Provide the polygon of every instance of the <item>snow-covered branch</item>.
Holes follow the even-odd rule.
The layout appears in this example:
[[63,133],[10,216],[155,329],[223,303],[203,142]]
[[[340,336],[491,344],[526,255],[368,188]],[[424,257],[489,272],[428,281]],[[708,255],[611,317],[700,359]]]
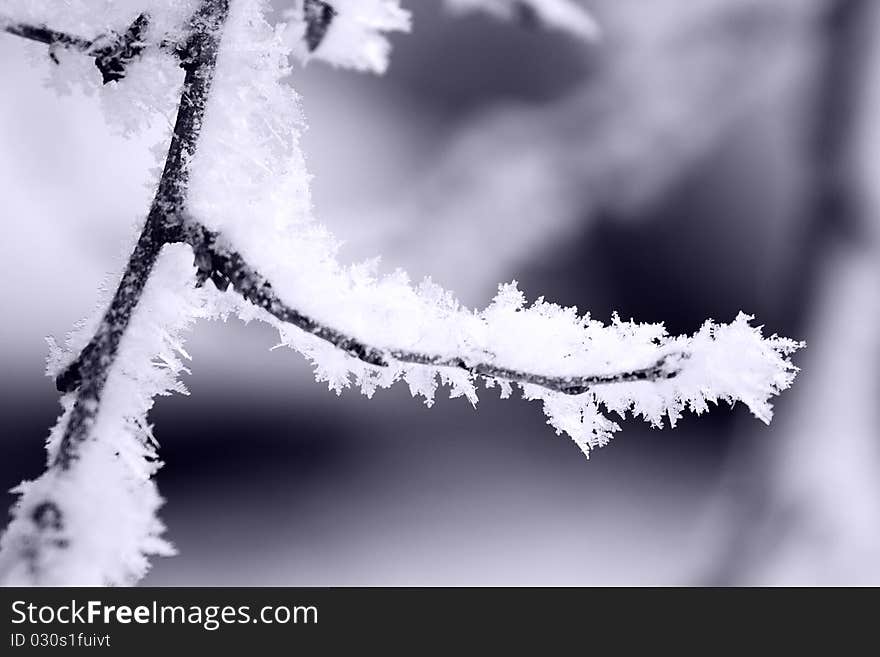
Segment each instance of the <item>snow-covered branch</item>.
[[75,456],[79,443],[85,440],[89,424],[96,413],[109,368],[112,364],[123,336],[161,249],[180,228],[179,216],[185,202],[188,179],[188,162],[195,152],[215,67],[219,38],[219,32],[228,10],[228,0],[207,0],[194,18],[192,35],[187,44],[183,64],[186,71],[179,109],[163,173],[143,230],[108,310],[92,340],[74,362],[58,379],[65,384],[61,388],[66,389],[79,381],[79,394],[59,449],[58,464],[65,469]]
[[[68,552],[69,536],[79,523],[76,516],[83,513],[83,501],[69,498],[65,491],[72,483],[97,474],[88,470],[94,457],[96,429],[105,404],[105,389],[123,340],[162,249],[180,232],[179,217],[186,199],[189,163],[195,151],[213,78],[221,30],[228,11],[228,0],[205,0],[191,22],[191,30],[181,63],[186,70],[178,113],[162,176],[146,222],[112,300],[93,337],[75,360],[57,379],[59,388],[77,392],[68,396],[65,416],[56,428],[56,438],[51,446],[47,472],[24,492],[16,507],[15,519],[3,538],[3,558],[0,562],[0,576],[37,583],[55,581],[58,558],[57,551]],[[154,513],[160,501],[153,488],[144,499],[151,499],[146,521],[140,524],[135,535],[125,537],[141,547],[128,550],[124,558],[131,561],[122,572],[102,574],[102,579],[114,583],[139,580],[145,570],[144,552],[151,549],[167,551],[156,536]],[[119,509],[125,515],[141,505],[142,499],[118,499]],[[136,486],[120,485],[117,490],[142,495],[144,482]],[[155,461],[155,455],[147,451],[148,461]],[[135,444],[141,443],[136,433]]]
[[543,27],[564,32],[581,39],[589,41],[596,39],[600,33],[599,27],[589,12],[588,12],[574,0],[446,0],[447,6],[456,13],[465,13],[481,11],[502,19],[515,20],[527,27]]
[[20,37],[53,46],[57,45],[72,48],[86,53],[92,46],[92,40],[50,29],[44,26],[19,23],[0,17],[0,24],[5,32]]
[[185,235],[194,250],[201,280],[211,279],[223,292],[229,284],[246,300],[280,320],[325,341],[341,351],[369,365],[386,368],[392,362],[439,368],[452,368],[466,371],[472,375],[510,382],[533,385],[569,395],[583,394],[593,386],[638,381],[653,381],[675,377],[680,370],[680,361],[689,357],[686,352],[670,352],[649,365],[631,370],[593,374],[582,374],[559,376],[548,375],[516,369],[492,362],[479,362],[465,356],[425,353],[401,348],[380,348],[366,344],[358,338],[321,323],[288,305],[276,293],[271,284],[236,251],[223,244],[222,237],[208,230],[190,219]]
[[[149,16],[143,13],[138,15],[128,28],[122,33],[109,33],[90,39],[36,25],[11,21],[0,16],[0,24],[7,33],[46,44],[50,46],[50,56],[57,61],[55,49],[61,47],[76,50],[94,58],[96,67],[101,71],[104,84],[125,78],[125,67],[142,52],[148,45],[144,38],[149,25]],[[162,47],[169,46],[163,42]]]
[[[471,312],[429,279],[414,287],[402,271],[380,278],[371,265],[340,266],[335,239],[312,216],[305,163],[298,145],[301,123],[296,95],[286,82],[293,47],[284,33],[267,22],[262,0],[203,0],[188,14],[183,31],[169,28],[182,4],[167,0],[152,0],[150,16],[164,26],[156,43],[170,43],[186,73],[164,168],[146,222],[106,312],[69,338],[67,358],[56,348],[51,360],[65,411],[49,438],[47,471],[36,481],[21,484],[12,522],[0,542],[0,579],[7,583],[54,584],[133,583],[147,571],[147,555],[170,553],[155,512],[162,502],[150,477],[160,467],[146,416],[154,396],[181,389],[181,333],[196,319],[229,315],[265,320],[278,328],[282,341],[313,361],[317,377],[339,392],[354,380],[366,395],[403,380],[430,405],[440,381],[475,405],[479,381],[509,397],[516,383],[527,399],[541,400],[550,425],[570,436],[585,454],[606,443],[619,426],[606,415],[638,415],[656,426],[675,424],[685,408],[702,414],[711,402],[741,400],[763,422],[771,418],[770,398],[789,386],[797,372],[789,357],[801,344],[778,336],[767,337],[742,313],[729,325],[708,321],[692,336],[669,336],[661,324],[638,324],[615,317],[608,325],[540,298],[530,306],[515,283],[503,285],[487,309]],[[295,5],[306,27],[295,43],[340,64],[381,71],[388,50],[381,31],[408,26],[409,17],[394,0],[336,0]],[[107,70],[118,76],[141,45],[147,15],[141,12],[114,47],[119,56]],[[75,26],[89,7],[73,3],[67,21]],[[79,50],[96,57],[95,39]]]
[[291,47],[294,55],[301,61],[306,62],[315,59],[340,67],[382,74],[387,69],[391,46],[385,35],[389,32],[408,32],[410,28],[410,13],[399,6],[399,0],[294,0],[293,6],[284,12],[284,18],[288,21],[285,27],[285,38]]

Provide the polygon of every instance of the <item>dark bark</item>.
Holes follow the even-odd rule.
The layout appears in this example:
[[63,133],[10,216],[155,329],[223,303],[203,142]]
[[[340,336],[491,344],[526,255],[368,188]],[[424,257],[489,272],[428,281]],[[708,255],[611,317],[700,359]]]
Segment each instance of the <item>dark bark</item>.
[[461,369],[476,375],[535,385],[570,395],[584,394],[594,385],[667,379],[675,376],[687,354],[679,351],[667,354],[648,366],[633,370],[604,374],[558,377],[518,370],[487,362],[474,361],[457,356],[435,355],[400,349],[385,349],[369,345],[352,336],[321,323],[286,304],[274,291],[271,284],[237,252],[224,243],[221,236],[206,229],[197,222],[190,220],[185,233],[196,254],[196,262],[200,269],[202,280],[221,280],[221,290],[230,284],[241,296],[283,322],[291,324],[329,343],[353,357],[373,366],[386,367],[392,361],[426,366]]
[[[56,377],[56,385],[61,392],[79,392],[53,465],[65,470],[74,461],[80,444],[86,439],[99,409],[102,392],[124,335],[160,251],[165,244],[186,241],[193,247],[200,285],[209,278],[222,290],[231,284],[239,294],[283,322],[289,323],[370,365],[384,368],[392,361],[426,366],[462,369],[471,374],[540,386],[569,395],[584,394],[591,386],[627,382],[660,380],[676,376],[687,353],[669,353],[643,368],[612,373],[559,377],[523,371],[484,361],[469,360],[459,356],[437,355],[407,350],[378,348],[310,318],[281,300],[268,281],[235,250],[222,243],[222,238],[191,218],[184,224],[189,160],[195,150],[215,68],[220,31],[228,10],[228,0],[206,0],[192,21],[189,40],[174,49],[186,73],[174,131],[159,186],[144,227],[113,298],[93,338],[73,362]],[[111,77],[119,72],[115,64],[107,64],[115,56],[121,62],[137,55],[144,44],[141,40],[149,19],[142,14],[125,34],[94,51],[93,42],[40,27],[6,25],[8,32],[50,44],[55,43],[75,47],[93,55],[99,53]],[[313,31],[309,47],[314,50],[327,28],[335,12],[329,4],[312,2],[304,5],[307,21]]]
[[78,448],[86,439],[97,414],[103,389],[119,348],[120,343],[161,249],[168,242],[179,241],[180,219],[183,214],[189,177],[188,162],[195,151],[214,73],[221,31],[228,11],[228,0],[206,0],[192,21],[192,31],[181,61],[186,73],[175,125],[163,172],[147,220],[109,307],[94,337],[76,360],[59,376],[58,385],[79,382],[77,397],[53,465],[66,470],[76,458]]
[[38,26],[4,21],[0,20],[4,31],[13,35],[43,43],[51,46],[58,45],[86,52],[92,47],[92,40],[50,29],[44,26]]
[[[186,71],[177,116],[161,179],[143,228],[109,306],[88,346],[55,378],[58,390],[77,394],[53,461],[49,465],[50,471],[63,473],[74,467],[99,413],[102,396],[121,344],[161,250],[167,243],[186,242],[193,247],[199,285],[210,279],[222,290],[231,285],[242,297],[279,319],[311,334],[371,366],[386,367],[393,361],[424,366],[456,368],[481,376],[537,385],[569,395],[583,394],[596,385],[666,379],[676,375],[687,353],[671,352],[645,367],[623,372],[566,377],[548,376],[509,368],[487,361],[473,361],[457,356],[435,355],[406,350],[375,347],[311,318],[281,300],[269,282],[218,234],[208,230],[187,212],[188,164],[195,153],[215,70],[222,28],[228,13],[229,0],[205,0],[191,21],[189,36],[183,45],[160,41],[157,46],[173,51]],[[44,43],[76,49],[94,57],[106,83],[123,77],[126,64],[142,52],[149,18],[142,14],[124,34],[106,36],[92,41],[45,28],[0,22],[5,32]],[[34,505],[30,517],[35,535],[55,547],[67,547],[62,501],[46,499]],[[324,2],[310,2],[313,14],[306,37],[310,51],[318,47],[335,12]],[[22,554],[32,569],[38,568],[38,553]]]

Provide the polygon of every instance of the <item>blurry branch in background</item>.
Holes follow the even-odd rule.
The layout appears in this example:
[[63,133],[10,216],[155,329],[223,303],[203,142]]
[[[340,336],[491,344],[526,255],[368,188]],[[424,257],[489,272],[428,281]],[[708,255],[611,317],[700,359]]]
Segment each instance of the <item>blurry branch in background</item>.
[[184,226],[185,240],[193,247],[200,277],[204,282],[210,278],[221,291],[230,285],[245,299],[275,317],[329,343],[347,354],[372,366],[387,367],[393,362],[463,370],[472,374],[515,383],[535,385],[568,395],[579,395],[588,391],[592,386],[639,381],[654,381],[672,378],[680,372],[680,362],[688,358],[687,351],[671,351],[646,367],[609,373],[566,376],[551,376],[517,369],[491,362],[479,362],[463,356],[430,354],[404,349],[392,349],[370,346],[357,338],[314,320],[286,304],[274,291],[271,284],[236,251],[223,244],[223,239],[189,218]]
[[315,60],[326,62],[333,66],[380,74],[384,73],[388,65],[391,45],[386,35],[391,32],[408,32],[410,28],[410,13],[398,5],[398,0],[291,0],[290,6],[280,13],[286,23],[281,30],[282,36],[291,48],[291,53],[303,63]]
[[[0,575],[17,579],[24,571],[32,583],[52,580],[45,572],[47,554],[54,550],[69,550],[71,529],[64,511],[63,483],[71,472],[77,469],[83,444],[89,440],[97,419],[109,374],[135,308],[139,303],[152,270],[163,247],[179,229],[179,213],[186,200],[188,163],[194,153],[211,84],[218,50],[219,34],[228,12],[228,0],[204,0],[199,10],[192,18],[190,36],[185,50],[180,51],[181,65],[186,71],[176,123],[158,188],[145,224],[112,300],[94,336],[83,351],[58,378],[58,388],[77,393],[58,443],[50,454],[42,500],[32,504],[22,526],[14,526],[4,538],[7,543],[0,566]],[[121,558],[123,572],[104,575],[108,580],[120,583],[139,578],[141,565],[131,565]],[[146,18],[142,14],[126,35],[138,35],[146,23]],[[19,29],[12,34],[34,34],[32,29]],[[131,50],[133,42],[119,52],[123,56]],[[44,30],[40,34],[57,35],[52,30]],[[90,42],[82,51],[91,54]]]
[[[595,62],[587,79],[560,99],[540,104],[507,104],[482,111],[460,125],[420,183],[402,191],[390,202],[341,210],[339,222],[360,254],[375,253],[380,247],[411,270],[443,276],[459,289],[490,284],[547,247],[564,243],[569,235],[582,233],[597,214],[633,215],[686,176],[692,165],[719,143],[734,125],[778,89],[788,85],[799,73],[818,2],[774,0],[692,3],[676,0],[655,0],[650,3],[597,2],[594,9],[605,30],[601,45],[584,53]],[[480,251],[490,241],[496,248],[491,262],[486,262]],[[479,269],[465,266],[476,260],[488,265]]]
[[[287,24],[282,31],[287,41],[291,44],[294,55],[303,62],[318,60],[336,66],[380,74],[386,70],[390,45],[385,35],[391,32],[408,32],[410,28],[410,15],[393,0],[293,0],[291,7],[283,11],[282,15]],[[554,36],[562,34],[584,42],[594,42],[601,33],[592,15],[576,2],[569,0],[446,0],[446,6],[455,14],[464,14],[477,11],[487,13],[501,19],[512,20],[527,28],[554,30]],[[356,38],[357,46],[353,47],[351,36]]]
[[788,288],[782,296],[781,312],[797,331],[809,334],[811,347],[808,365],[811,373],[772,443],[756,435],[735,458],[733,474],[723,504],[730,507],[731,525],[723,529],[722,544],[701,582],[724,585],[879,584],[880,572],[876,556],[880,550],[880,442],[877,400],[880,396],[880,334],[876,328],[880,323],[880,195],[877,191],[880,154],[880,4],[872,0],[832,0],[818,25],[816,37],[823,55],[815,89],[806,216]]
[[50,29],[44,26],[19,23],[0,16],[0,25],[6,33],[32,40],[51,46],[62,46],[85,52],[91,48],[93,41],[91,40]]

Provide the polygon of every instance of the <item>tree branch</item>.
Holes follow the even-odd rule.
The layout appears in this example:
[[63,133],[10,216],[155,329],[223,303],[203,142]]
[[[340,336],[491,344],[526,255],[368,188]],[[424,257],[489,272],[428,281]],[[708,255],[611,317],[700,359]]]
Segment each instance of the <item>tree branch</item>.
[[569,395],[584,394],[591,386],[638,381],[652,381],[672,378],[679,373],[682,361],[688,357],[687,352],[677,351],[666,354],[647,367],[612,373],[575,376],[549,376],[506,367],[489,362],[474,361],[458,356],[436,355],[401,349],[385,349],[369,345],[352,336],[321,323],[286,304],[275,292],[271,283],[246,261],[242,255],[225,244],[220,235],[207,229],[192,218],[186,218],[183,237],[193,248],[201,282],[211,278],[222,291],[230,284],[244,298],[283,322],[290,324],[329,343],[353,357],[373,366],[387,367],[391,361],[426,366],[461,369],[480,376],[539,386]]
[[[192,247],[198,271],[197,285],[211,279],[221,291],[230,286],[245,299],[281,321],[306,332],[374,368],[388,367],[393,363],[462,370],[477,376],[537,386],[568,395],[583,395],[594,386],[637,381],[657,381],[677,376],[690,353],[686,348],[668,351],[646,367],[609,373],[557,376],[535,373],[495,364],[493,354],[485,353],[477,357],[425,353],[404,349],[377,347],[312,318],[282,301],[266,278],[219,235],[189,216],[187,209],[189,163],[195,153],[215,71],[221,33],[229,11],[229,0],[203,0],[192,19],[185,43],[158,42],[158,47],[173,50],[185,72],[177,116],[162,175],[146,221],[113,297],[92,339],[75,359],[55,378],[59,390],[76,394],[68,416],[58,426],[61,436],[47,472],[51,477],[48,490],[38,487],[19,517],[29,524],[17,529],[17,558],[23,559],[36,582],[41,547],[69,548],[69,538],[63,533],[74,526],[62,510],[66,498],[54,485],[69,476],[79,458],[93,455],[82,448],[91,437],[110,372],[116,360],[122,340],[163,247],[167,244],[184,242]],[[89,40],[39,26],[13,23],[0,17],[0,30],[43,43],[77,49],[94,58],[105,82],[122,79],[126,65],[149,45],[144,39],[150,18],[142,13],[123,34],[113,34]],[[312,0],[304,5],[309,28],[305,38],[311,51],[319,46],[335,13],[331,5],[321,0]],[[771,386],[771,393],[787,385],[788,378]],[[147,530],[153,537],[158,530]]]
[[[82,445],[88,440],[99,411],[102,395],[124,335],[163,245],[179,240],[188,180],[188,164],[195,151],[215,69],[221,31],[228,13],[228,0],[204,0],[191,20],[189,36],[186,43],[174,49],[186,71],[177,116],[162,175],[143,229],[112,300],[91,341],[57,379],[58,388],[69,392],[78,389],[56,452],[48,467],[49,472],[68,474],[78,459]],[[138,54],[143,46],[142,35],[148,24],[147,16],[142,14],[122,36],[90,41],[44,28],[11,24],[0,17],[0,26],[7,32],[52,45],[61,44],[81,50],[93,56],[106,81],[124,76],[124,64]],[[28,512],[33,534],[23,542],[20,555],[34,579],[38,579],[41,546],[67,548],[70,540],[65,535],[67,520],[62,510],[62,500],[53,498],[54,493],[49,493]]]
[[[584,394],[591,386],[629,381],[656,380],[676,376],[685,353],[668,354],[647,367],[624,372],[567,377],[541,375],[456,356],[435,355],[406,350],[378,348],[317,321],[283,302],[270,284],[240,253],[227,247],[218,235],[187,216],[186,203],[189,175],[188,164],[196,149],[216,65],[221,30],[227,16],[229,0],[205,0],[192,19],[188,40],[173,49],[186,72],[176,120],[161,179],[144,226],[118,286],[94,336],[77,357],[55,378],[58,390],[77,393],[50,469],[63,473],[73,468],[97,418],[103,393],[124,336],[162,248],[169,243],[186,242],[193,247],[200,285],[210,277],[221,290],[231,284],[242,297],[284,322],[309,333],[371,366],[386,367],[392,362],[465,370],[475,375],[535,385],[571,395]],[[74,48],[93,56],[106,82],[124,77],[125,64],[141,52],[149,17],[141,15],[124,34],[91,41],[45,28],[0,22],[6,32],[44,43]],[[66,521],[59,502],[48,497],[34,506],[29,517],[37,534],[57,547],[67,546],[63,533]],[[34,569],[38,555],[29,551],[25,556]]]
[[125,69],[128,63],[139,56],[146,46],[144,35],[149,25],[149,16],[143,12],[132,23],[124,33],[106,38],[99,38],[95,40],[88,54],[94,56],[96,66],[102,74],[104,84],[125,78]]
[[228,12],[228,0],[206,0],[192,20],[192,32],[181,64],[186,70],[179,108],[162,176],[144,227],[109,307],[91,341],[75,360],[57,377],[56,384],[61,390],[70,391],[79,386],[79,391],[58,451],[54,465],[66,470],[75,458],[79,446],[85,439],[98,411],[101,395],[120,343],[161,249],[167,243],[179,240],[180,218],[185,203],[188,178],[188,162],[195,150],[215,68],[220,30]]
[[[129,27],[122,34],[113,32],[90,39],[51,29],[47,27],[15,22],[0,16],[0,28],[10,34],[49,45],[52,61],[59,63],[52,48],[63,47],[79,51],[94,58],[96,66],[101,73],[104,84],[124,78],[126,66],[140,55],[149,44],[143,39],[150,20],[147,13],[139,14]],[[167,48],[171,43],[163,41],[158,46]]]
[[[217,33],[228,11],[228,0],[206,0],[193,18],[190,40],[175,50],[186,73],[178,114],[160,183],[146,222],[111,304],[92,340],[55,379],[59,392],[80,390],[57,456],[57,465],[68,468],[96,415],[102,390],[120,343],[161,248],[167,243],[185,241],[193,247],[201,283],[210,277],[218,288],[225,289],[230,283],[243,297],[278,318],[325,341],[367,364],[386,368],[390,361],[419,365],[461,369],[480,376],[536,385],[570,395],[584,394],[591,386],[625,382],[658,380],[676,376],[687,353],[669,353],[647,367],[614,373],[559,377],[538,374],[456,356],[436,355],[401,349],[379,349],[313,319],[284,303],[260,274],[239,253],[220,245],[220,237],[191,219],[183,231],[184,208],[188,175],[186,161],[194,152],[216,62],[218,43]],[[124,34],[90,40],[45,28],[0,20],[5,32],[44,43],[75,48],[95,57],[106,82],[124,77],[124,65],[139,54],[146,45],[142,39],[150,18],[141,13]],[[331,6],[318,1],[304,4],[305,17],[313,33],[306,36],[311,49],[317,47],[335,13]]]

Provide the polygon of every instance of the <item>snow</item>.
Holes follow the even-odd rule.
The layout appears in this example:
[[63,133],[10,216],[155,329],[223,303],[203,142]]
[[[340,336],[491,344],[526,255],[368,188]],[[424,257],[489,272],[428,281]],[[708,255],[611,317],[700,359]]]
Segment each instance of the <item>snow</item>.
[[[156,396],[186,391],[177,378],[185,371],[181,335],[201,313],[200,293],[192,286],[194,271],[191,253],[183,245],[172,245],[162,253],[121,344],[115,365],[111,370],[89,440],[81,446],[75,466],[67,470],[50,468],[38,479],[20,484],[15,490],[21,496],[13,509],[14,518],[0,541],[0,580],[6,585],[131,585],[143,577],[149,568],[149,555],[173,555],[173,547],[161,537],[165,528],[156,515],[163,502],[151,477],[161,466],[156,453],[157,446],[146,418]],[[75,398],[75,392],[62,397],[63,412],[47,441],[48,463],[53,461]],[[48,501],[57,507],[64,525],[34,533],[32,519],[35,510]],[[67,346],[84,344],[92,334],[88,329],[103,315],[104,304],[96,308],[93,321],[86,322],[70,338]],[[50,372],[55,373],[67,360],[56,346],[50,357]]]
[[292,49],[293,54],[303,63],[316,59],[339,67],[380,74],[388,68],[391,45],[385,33],[392,32],[409,32],[411,24],[410,13],[399,6],[398,0],[332,0],[328,4],[333,7],[334,14],[326,34],[314,52],[309,52],[305,41],[306,23],[303,17],[303,8],[299,1],[283,15],[288,22],[284,30],[285,39]]
[[[529,306],[515,283],[500,286],[498,296],[480,313],[461,306],[452,294],[428,279],[415,286],[401,270],[382,276],[376,260],[345,267],[338,259],[338,242],[313,216],[307,186],[308,176],[297,140],[304,126],[295,93],[287,86],[284,46],[255,4],[240,4],[233,8],[224,38],[212,100],[206,113],[201,145],[192,165],[190,209],[195,217],[224,238],[267,278],[284,301],[304,314],[380,349],[413,351],[444,357],[460,357],[467,363],[485,363],[546,376],[567,377],[619,372],[647,367],[672,350],[690,354],[679,376],[664,382],[642,382],[601,386],[575,397],[530,385],[523,390],[527,398],[542,400],[551,426],[571,436],[584,452],[605,443],[618,426],[603,416],[600,407],[619,414],[629,411],[659,427],[665,415],[673,425],[684,409],[705,412],[708,402],[741,400],[765,422],[770,416],[769,398],[789,386],[795,372],[786,357],[799,345],[775,338],[764,339],[743,314],[730,325],[707,323],[692,338],[668,336],[661,325],[614,321],[608,325],[541,298]],[[258,317],[278,327],[281,343],[303,353],[314,365],[316,377],[337,392],[354,385],[368,396],[402,378],[430,404],[439,378],[451,388],[451,395],[477,403],[476,378],[465,371],[397,363],[382,369],[350,357],[317,338],[245,305],[245,318]],[[233,292],[226,292],[219,303],[223,313],[239,303]]]
[[28,0],[0,0],[0,15],[14,21],[41,26],[91,40],[111,32],[123,33],[136,17],[145,12],[150,18],[150,26],[147,37],[158,35],[179,35],[198,4],[196,0]]
[[[709,403],[742,401],[761,421],[771,420],[770,398],[790,386],[797,371],[788,358],[801,344],[774,336],[766,339],[743,313],[728,325],[708,321],[692,336],[669,336],[661,324],[640,324],[615,317],[607,324],[541,298],[529,304],[515,282],[499,286],[498,294],[483,311],[470,310],[431,279],[414,285],[402,270],[381,274],[378,259],[348,266],[339,262],[337,239],[315,219],[309,192],[309,176],[298,140],[305,126],[297,95],[288,82],[291,55],[302,54],[302,38],[291,39],[292,29],[269,24],[264,0],[239,0],[231,3],[197,152],[190,161],[190,188],[186,211],[257,268],[284,302],[311,318],[388,353],[388,367],[369,365],[258,309],[229,290],[221,294],[210,284],[194,289],[193,253],[181,244],[165,247],[121,344],[88,439],[70,470],[49,469],[39,480],[22,484],[14,520],[1,541],[0,580],[10,583],[128,584],[144,576],[148,555],[171,553],[155,513],[162,503],[151,477],[160,466],[146,416],[155,396],[184,390],[177,377],[185,371],[181,335],[197,319],[239,315],[243,320],[260,319],[277,327],[281,342],[312,361],[316,377],[338,393],[352,385],[368,396],[401,380],[430,406],[441,383],[476,406],[479,383],[499,388],[502,398],[512,395],[511,378],[525,378],[520,384],[524,398],[541,401],[551,427],[570,436],[585,455],[605,444],[619,427],[608,415],[641,417],[655,426],[675,425],[684,410],[705,413]],[[408,27],[408,16],[394,1],[333,1],[338,14],[313,55],[339,65],[380,72],[386,67],[388,46],[380,32]],[[171,65],[145,58],[107,92],[122,94],[105,104],[117,127],[129,132],[142,127],[134,115],[163,116],[180,79],[172,80]],[[93,3],[33,2],[17,13],[0,4],[0,11],[16,18],[52,19],[53,27],[91,36],[126,26],[145,4],[135,0],[110,4],[97,22]],[[681,370],[671,379],[594,386],[576,396],[537,385],[528,376],[566,378],[618,373],[650,367],[666,356]],[[403,351],[521,373],[524,377],[479,377],[466,369],[399,362],[392,354]],[[147,5],[158,26],[181,23],[192,4],[155,0]],[[65,352],[54,351],[49,368],[54,371],[88,341],[94,319],[72,334]],[[34,532],[34,514],[48,498],[58,505],[65,525]],[[49,438],[50,464],[73,401],[69,394],[61,401],[66,410]],[[545,19],[562,15],[561,2],[534,3]]]
[[511,19],[519,17],[527,21],[531,16],[543,26],[564,32],[587,41],[595,40],[600,34],[599,27],[591,15],[579,4],[570,0],[446,0],[446,4],[453,12],[462,14],[477,11],[482,11],[502,19]]

